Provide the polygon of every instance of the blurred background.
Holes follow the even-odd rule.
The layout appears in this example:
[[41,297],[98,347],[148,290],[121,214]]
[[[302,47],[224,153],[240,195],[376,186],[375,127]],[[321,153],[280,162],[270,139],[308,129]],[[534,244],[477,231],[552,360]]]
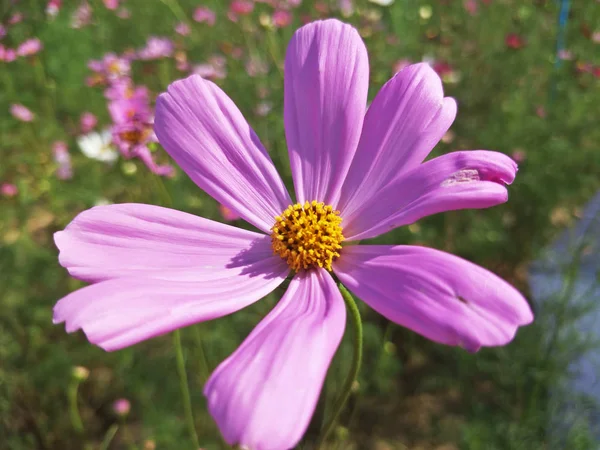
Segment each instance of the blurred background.
[[[597,265],[588,278],[590,289],[579,289],[581,257],[592,258],[599,247],[587,231],[600,229],[585,207],[600,187],[600,1],[509,0],[386,0],[371,1],[247,0],[1,0],[0,17],[0,449],[190,449],[170,335],[110,354],[88,343],[82,333],[71,335],[52,323],[52,308],[59,298],[83,285],[60,267],[51,234],[65,227],[77,213],[98,204],[137,202],[163,205],[243,227],[247,226],[196,187],[153,139],[150,124],[154,99],[171,82],[195,72],[218,83],[238,105],[271,154],[288,186],[292,186],[283,127],[283,59],[290,36],[300,25],[319,18],[337,17],[356,26],[368,47],[371,69],[370,100],[388,78],[411,62],[428,61],[443,79],[446,94],[458,99],[458,118],[431,156],[462,149],[492,149],[508,154],[521,166],[507,204],[487,210],[450,212],[428,218],[372,241],[379,243],[421,244],[451,252],[482,265],[514,284],[530,299],[536,313],[536,323],[521,330],[510,346],[473,353],[432,343],[389,322],[360,303],[365,323],[364,365],[350,401],[329,444],[332,449],[406,449],[417,450],[496,449],[598,449],[598,409],[587,385],[595,383],[594,364],[590,380],[577,383],[582,360],[591,361],[598,350],[594,321],[581,325],[599,299]],[[200,391],[210,371],[233,350],[282,294],[278,290],[267,299],[229,317],[182,330],[196,426],[204,449],[223,448]],[[328,374],[326,405],[334,401],[349,366],[353,349],[345,339]],[[147,121],[131,125],[110,107],[122,92],[129,92],[147,113]]]

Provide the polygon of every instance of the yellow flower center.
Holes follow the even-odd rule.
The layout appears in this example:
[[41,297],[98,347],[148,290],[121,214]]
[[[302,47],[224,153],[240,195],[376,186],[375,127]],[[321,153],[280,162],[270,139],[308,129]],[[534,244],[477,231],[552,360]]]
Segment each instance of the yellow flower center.
[[290,205],[280,216],[276,216],[271,235],[273,251],[284,259],[293,270],[297,271],[317,266],[332,271],[331,263],[340,256],[341,244],[344,238],[340,224],[342,220],[337,211],[322,202],[313,201],[300,204]]

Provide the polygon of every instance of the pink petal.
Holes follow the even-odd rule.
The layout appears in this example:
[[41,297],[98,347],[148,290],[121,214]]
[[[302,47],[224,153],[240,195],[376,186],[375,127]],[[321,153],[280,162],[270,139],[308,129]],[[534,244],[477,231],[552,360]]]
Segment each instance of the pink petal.
[[315,200],[335,205],[359,140],[367,99],[369,66],[366,49],[356,29],[337,20],[332,19],[314,22],[299,29],[294,35],[288,46],[285,63],[284,100],[284,119],[292,172],[297,199],[300,203]]
[[530,323],[534,317],[526,300],[518,291],[494,274],[461,258],[436,250],[414,246],[365,246],[345,246],[341,257],[334,265],[334,271],[342,283],[371,307],[390,320],[406,327],[434,341],[450,345],[460,345],[470,351],[476,351],[482,346],[496,346],[506,344],[512,340],[518,327]]
[[219,87],[197,75],[193,75],[185,79],[171,83],[167,92],[160,95],[157,101],[155,123],[155,131],[159,141],[171,156],[197,185],[217,200],[263,231],[268,233],[274,222],[274,217],[280,214],[292,202],[269,156],[256,135],[235,105]]
[[273,267],[280,266],[276,272],[283,272],[286,263],[273,253],[269,236],[212,221],[176,210],[143,204],[119,204],[96,207],[81,213],[62,231],[55,234],[55,241],[60,251],[59,262],[74,277],[92,282],[124,277],[162,277],[165,272],[180,269],[187,269],[195,271],[195,280],[215,278],[218,274],[228,274],[228,268],[243,256],[247,262],[272,261]]
[[206,384],[204,391],[207,397],[209,408],[227,443],[254,450],[286,450],[295,447],[305,431],[315,408],[328,367],[342,337],[345,325],[345,306],[340,293],[330,275],[323,268],[300,273],[293,278],[285,295],[272,311],[266,316],[237,350],[218,367]]
[[283,282],[289,270],[273,258],[256,261],[250,248],[247,254],[242,254],[227,267],[214,269],[212,278],[206,276],[208,272],[203,270],[199,273],[195,267],[184,269],[174,269],[153,273],[148,276],[118,278],[91,285],[78,290],[61,299],[54,308],[54,323],[66,322],[67,333],[82,329],[90,341],[108,351],[117,350],[188,325],[224,316],[250,305],[272,291]]
[[343,213],[343,229],[347,240],[357,240],[370,238],[387,232],[394,228],[412,223],[423,217],[445,211],[472,208],[486,208],[507,202],[508,194],[505,185],[513,182],[518,167],[512,159],[505,155],[497,152],[479,150],[450,153],[421,164],[408,173],[402,174],[390,182],[373,197],[363,204],[351,203]]
[[375,98],[367,112],[358,149],[344,184],[338,208],[343,212],[347,209],[355,209],[356,204],[362,204],[376,196],[378,191],[390,181],[402,173],[412,170],[421,163],[449,128],[456,115],[456,103],[452,98],[444,98],[441,79],[428,64],[423,63],[407,66],[386,83]]

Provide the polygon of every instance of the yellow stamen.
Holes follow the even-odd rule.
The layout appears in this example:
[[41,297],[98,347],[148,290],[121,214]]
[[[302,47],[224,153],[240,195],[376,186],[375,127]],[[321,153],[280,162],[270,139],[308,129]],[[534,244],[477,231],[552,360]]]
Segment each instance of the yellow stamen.
[[345,239],[342,233],[340,212],[321,202],[314,201],[310,202],[306,201],[303,205],[299,204],[291,205],[279,216],[275,216],[275,222],[271,230],[272,247],[275,254],[279,254],[293,270],[297,271],[314,267],[321,267],[331,271],[331,263],[340,256],[341,242]]

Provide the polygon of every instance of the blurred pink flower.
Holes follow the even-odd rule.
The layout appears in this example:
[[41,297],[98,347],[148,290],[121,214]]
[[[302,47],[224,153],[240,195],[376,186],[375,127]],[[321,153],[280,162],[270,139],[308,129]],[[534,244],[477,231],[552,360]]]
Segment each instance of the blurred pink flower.
[[62,0],[51,0],[47,3],[46,10],[46,14],[52,17],[55,17],[58,13],[62,5]]
[[104,5],[107,9],[111,10],[115,10],[118,8],[119,4],[119,0],[103,0]]
[[93,113],[89,112],[83,112],[80,117],[80,127],[82,134],[86,134],[93,130],[97,124],[97,117]]
[[505,39],[505,43],[507,47],[514,49],[519,49],[525,46],[525,40],[519,35],[515,33],[510,33],[506,35]]
[[254,7],[254,3],[249,0],[232,0],[229,7],[229,11],[237,15],[248,15],[253,11]]
[[112,121],[116,124],[123,124],[131,121],[142,122],[146,123],[151,121],[152,115],[150,104],[148,89],[144,86],[134,87],[130,79],[123,79],[116,82],[109,88],[105,92],[106,98],[110,100],[108,104],[108,108]]
[[22,57],[25,56],[29,56],[37,54],[43,48],[43,44],[38,38],[32,38],[25,41],[20,44],[16,51],[17,55]]
[[115,401],[112,406],[114,412],[119,416],[125,416],[129,413],[131,408],[131,404],[129,400],[122,398]]
[[56,175],[58,179],[64,180],[72,178],[73,174],[72,169],[71,160],[67,145],[64,141],[56,141],[52,146],[54,160],[58,166],[56,171]]
[[235,221],[240,219],[241,218],[239,214],[227,207],[221,204],[220,203],[219,208],[220,213],[224,220],[229,221]]
[[0,45],[0,61],[9,62],[11,62],[15,60],[17,55],[15,50],[10,48],[5,48],[1,43]]
[[594,43],[600,43],[600,31],[597,31],[592,34],[591,39]]
[[4,38],[5,37],[7,33],[6,28],[4,25],[0,24],[0,39]]
[[267,115],[272,109],[272,104],[269,102],[263,102],[265,101],[258,103],[255,109],[255,113],[259,116],[263,117]]
[[401,59],[395,62],[393,66],[393,72],[396,73],[400,72],[403,69],[408,66],[412,64],[411,60],[404,58],[406,59]]
[[342,15],[342,16],[347,17],[351,16],[354,12],[354,4],[353,0],[338,0],[338,7]]
[[79,29],[84,27],[88,25],[91,21],[92,17],[92,9],[88,2],[84,0],[78,7],[74,12],[71,19],[71,27],[75,29]]
[[477,13],[478,9],[478,4],[477,0],[464,0],[463,5],[465,9],[470,15],[474,15]]
[[546,116],[546,111],[544,107],[540,105],[536,107],[536,115],[541,118],[545,118]]
[[145,47],[138,51],[138,58],[142,60],[151,60],[169,57],[173,55],[174,49],[174,45],[172,41],[168,38],[164,37],[150,36],[147,40]]
[[290,25],[292,21],[292,16],[291,12],[284,10],[276,10],[272,16],[272,21],[274,26],[278,28],[282,28],[286,27]]
[[176,24],[175,29],[176,33],[177,33],[183,36],[186,36],[190,34],[190,28],[187,24],[183,22],[180,22]]
[[526,158],[526,154],[523,150],[519,149],[517,149],[512,152],[511,156],[513,160],[519,164],[523,163],[524,162]]
[[215,25],[216,19],[216,15],[214,11],[207,7],[200,6],[194,11],[193,18],[196,22],[205,23],[211,26]]
[[24,16],[21,12],[16,12],[9,18],[8,23],[9,24],[13,25],[19,23],[23,20]]
[[88,63],[88,68],[100,76],[97,80],[105,82],[112,82],[118,79],[129,76],[131,68],[131,64],[129,59],[117,56],[115,53],[106,53],[101,60],[90,60]]
[[17,119],[24,122],[29,122],[33,121],[35,117],[34,113],[29,110],[28,108],[23,105],[19,104],[12,104],[10,107],[10,111],[13,116]]
[[261,75],[264,75],[268,73],[269,67],[266,61],[257,56],[252,56],[246,61],[245,68],[249,76],[254,77]]
[[11,183],[3,183],[0,187],[0,193],[5,197],[13,197],[17,195],[19,191],[18,190],[17,186]]
[[571,51],[566,49],[560,49],[558,53],[558,58],[562,60],[571,60],[573,59],[573,55]]
[[201,77],[213,80],[226,78],[227,73],[226,68],[226,60],[223,56],[219,55],[212,55],[206,63],[195,65],[192,70],[192,72],[201,76]]
[[120,7],[122,8],[119,8],[116,14],[117,16],[118,17],[122,19],[128,19],[131,17],[131,13],[129,9],[124,7]]

